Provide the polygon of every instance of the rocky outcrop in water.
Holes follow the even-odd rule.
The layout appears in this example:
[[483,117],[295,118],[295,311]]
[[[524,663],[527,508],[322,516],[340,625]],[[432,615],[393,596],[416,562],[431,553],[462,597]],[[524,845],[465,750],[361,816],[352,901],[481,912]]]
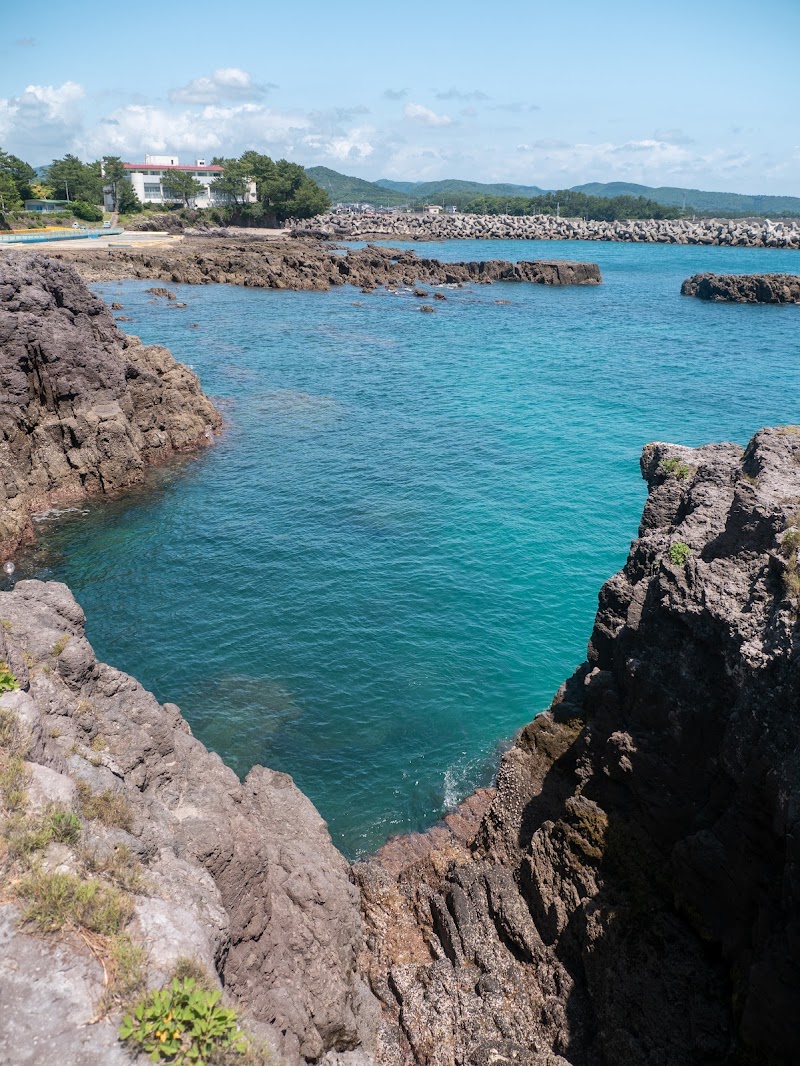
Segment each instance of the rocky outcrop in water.
[[797,1019],[800,1008],[800,751],[800,655],[800,428],[762,430],[744,450],[731,444],[691,449],[656,443],[645,448],[641,468],[650,492],[625,568],[604,585],[586,662],[561,689],[550,710],[528,725],[501,763],[496,792],[427,837],[395,841],[358,868],[369,948],[364,965],[399,1038],[382,1061],[484,1066],[501,1063],[543,1066],[566,1060],[574,1066],[728,1064],[787,1066],[797,1061]]
[[566,219],[543,215],[531,216],[453,214],[429,215],[394,214],[388,215],[350,214],[337,212],[296,223],[293,230],[298,236],[310,235],[323,239],[402,239],[406,240],[485,239],[585,240],[751,247],[800,248],[800,223],[795,221],[772,222],[767,219],[730,220],[726,219],[630,220],[603,221],[574,218]]
[[74,269],[41,256],[0,256],[0,555],[8,555],[20,540],[31,537],[30,513],[92,493],[107,493],[141,480],[146,464],[162,461],[173,454],[209,443],[221,419],[201,389],[197,377],[162,347],[144,345],[119,330],[105,304],[91,294]]
[[549,285],[591,285],[601,283],[600,271],[596,264],[551,260],[513,263],[499,260],[450,263],[419,257],[412,251],[372,246],[361,249],[334,249],[324,242],[291,240],[275,241],[247,235],[245,231],[240,238],[187,237],[163,250],[130,248],[99,251],[88,249],[58,251],[57,256],[71,260],[88,280],[97,281],[134,277],[195,284],[225,283],[250,287],[301,290],[325,290],[348,283],[366,290],[379,286],[405,286],[413,289],[419,283],[449,285],[472,283],[525,282]]
[[696,274],[682,282],[681,293],[688,296],[693,296],[706,300],[724,302],[785,304],[800,304],[800,276],[787,274],[733,275],[721,275],[712,273]]
[[[356,961],[362,938],[357,895],[346,860],[335,850],[321,816],[288,776],[256,766],[243,782],[193,736],[175,705],[161,705],[132,678],[98,661],[85,637],[83,613],[64,584],[21,581],[10,593],[0,593],[0,660],[21,686],[0,696],[0,997],[0,1061],[8,1064],[95,1066],[131,1061],[116,1042],[119,1008],[112,997],[109,1017],[91,1026],[103,995],[115,992],[109,944],[74,921],[43,940],[21,919],[31,899],[24,889],[29,864],[46,876],[62,874],[123,889],[130,918],[125,932],[146,951],[146,982],[160,987],[182,957],[200,966],[246,1016],[249,1024],[279,1054],[264,1063],[345,1062],[354,1066],[370,1061],[360,1048],[374,1030],[378,1009],[356,971]],[[9,799],[10,721],[24,737],[24,802]],[[75,839],[42,840],[42,811],[81,819]],[[28,841],[35,854],[20,849],[21,818],[32,818]]]

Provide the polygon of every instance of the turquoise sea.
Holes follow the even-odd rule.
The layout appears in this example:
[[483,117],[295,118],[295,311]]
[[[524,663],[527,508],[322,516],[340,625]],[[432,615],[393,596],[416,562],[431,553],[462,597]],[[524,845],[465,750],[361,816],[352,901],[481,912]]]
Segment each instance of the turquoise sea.
[[350,856],[378,846],[392,833],[425,827],[491,774],[504,744],[540,710],[584,656],[601,583],[620,567],[636,530],[645,493],[637,464],[642,445],[656,439],[692,444],[725,439],[743,443],[763,424],[800,421],[800,308],[708,304],[679,296],[680,282],[694,272],[800,271],[799,253],[763,250],[556,242],[439,242],[414,249],[444,258],[567,258],[599,261],[604,285],[562,289],[508,284],[452,289],[428,316],[410,293],[365,295],[349,287],[322,294],[174,285],[186,309],[147,296],[148,281],[96,285],[98,294],[124,303],[128,329],[192,365],[228,420],[221,442],[197,459],[153,473],[146,487],[120,500],[93,504],[41,522],[39,549],[18,562],[18,574],[66,580],[87,612],[88,634],[99,656],[134,675],[163,701],[178,702],[196,734],[242,775],[257,761],[290,773],[318,805],[337,844]]

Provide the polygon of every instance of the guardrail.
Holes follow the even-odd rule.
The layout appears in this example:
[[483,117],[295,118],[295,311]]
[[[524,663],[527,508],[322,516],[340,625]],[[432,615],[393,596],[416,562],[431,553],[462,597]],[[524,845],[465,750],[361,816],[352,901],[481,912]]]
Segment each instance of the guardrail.
[[53,232],[38,234],[0,233],[0,243],[7,244],[19,244],[39,243],[63,240],[92,239],[114,235],[118,235],[124,232],[124,227],[114,227],[105,229],[91,230],[69,230],[62,233]]

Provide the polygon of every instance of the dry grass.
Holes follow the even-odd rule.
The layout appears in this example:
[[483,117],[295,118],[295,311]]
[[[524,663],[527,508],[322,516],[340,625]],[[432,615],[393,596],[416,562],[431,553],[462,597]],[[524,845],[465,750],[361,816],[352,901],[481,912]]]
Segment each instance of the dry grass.
[[110,789],[97,793],[93,792],[88,784],[79,780],[77,784],[79,803],[82,815],[88,819],[99,821],[105,826],[121,828],[126,831],[130,831],[133,821],[133,812],[125,796]]
[[119,934],[133,914],[133,904],[131,899],[113,886],[105,885],[94,879],[84,880],[72,874],[34,869],[17,884],[17,895],[27,902],[23,917],[41,932],[50,932],[85,929],[106,936]]

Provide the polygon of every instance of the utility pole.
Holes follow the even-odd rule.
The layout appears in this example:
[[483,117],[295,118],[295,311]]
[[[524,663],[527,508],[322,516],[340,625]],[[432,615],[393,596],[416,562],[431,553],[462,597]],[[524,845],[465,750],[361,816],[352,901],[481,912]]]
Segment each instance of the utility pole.
[[71,202],[70,201],[68,182],[66,178],[64,184],[65,184],[66,198],[67,202]]

